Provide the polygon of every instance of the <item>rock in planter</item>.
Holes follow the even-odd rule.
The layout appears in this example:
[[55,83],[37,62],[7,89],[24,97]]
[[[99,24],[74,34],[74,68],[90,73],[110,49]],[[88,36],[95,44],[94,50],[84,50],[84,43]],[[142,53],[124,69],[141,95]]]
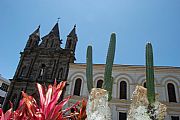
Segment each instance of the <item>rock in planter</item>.
[[87,114],[87,120],[112,120],[111,116],[111,112],[110,108],[108,104],[108,92],[106,90],[99,88],[93,88],[91,91],[91,92],[88,99],[86,112]]
[[162,104],[156,99],[156,100],[150,107],[147,97],[147,89],[141,86],[136,86],[136,88],[134,92],[133,93],[132,100],[132,104],[131,102],[130,108],[128,112],[128,120],[163,120],[166,114],[166,105]]

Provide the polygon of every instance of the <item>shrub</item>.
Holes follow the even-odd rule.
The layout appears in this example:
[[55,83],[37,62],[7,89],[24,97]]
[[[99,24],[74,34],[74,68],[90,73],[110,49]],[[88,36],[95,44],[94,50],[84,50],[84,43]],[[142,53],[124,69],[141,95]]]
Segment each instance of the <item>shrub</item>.
[[[71,97],[71,96],[68,97],[59,102],[58,101],[61,95],[66,84],[66,82],[64,81],[57,84],[55,79],[54,85],[49,85],[47,91],[41,84],[37,83],[37,86],[40,98],[40,102],[38,105],[36,99],[31,96],[27,95],[26,93],[22,91],[22,94],[23,98],[22,98],[16,111],[12,111],[12,108],[13,106],[11,102],[11,108],[5,113],[4,114],[1,108],[0,109],[0,120],[45,120],[66,120],[70,119],[75,120],[84,120],[86,117],[86,100],[78,101],[72,106],[65,109],[63,109],[64,106],[68,101]],[[72,109],[74,109],[74,113],[70,113],[71,108]]]

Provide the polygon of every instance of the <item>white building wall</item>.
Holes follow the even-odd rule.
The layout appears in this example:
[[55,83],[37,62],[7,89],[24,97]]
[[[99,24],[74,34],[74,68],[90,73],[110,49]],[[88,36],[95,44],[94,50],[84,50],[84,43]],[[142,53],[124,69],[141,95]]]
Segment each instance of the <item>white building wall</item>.
[[[2,87],[3,83],[9,86],[10,85],[10,81],[3,77],[2,76],[0,73],[0,102],[4,102],[2,100],[2,98],[5,98],[7,93],[7,92],[2,90],[2,89],[3,85]],[[0,108],[2,105],[2,103],[0,103]]]
[[[131,101],[130,101],[132,94],[135,89],[136,85],[143,85],[146,79],[145,76],[145,67],[143,66],[138,66],[118,65],[114,65],[113,67],[113,71],[112,76],[114,79],[113,86],[112,99],[110,103],[112,110],[113,116],[113,120],[118,120],[119,114],[119,112],[127,112],[129,108]],[[167,113],[168,111],[168,115],[166,118],[167,120],[169,119],[171,115],[180,115],[180,68],[176,67],[155,67],[155,86],[156,92],[159,96],[159,100],[165,104],[166,104],[168,108]],[[80,99],[83,97],[87,98],[88,96],[87,83],[85,71],[86,71],[86,65],[84,64],[70,64],[70,67],[68,76],[68,80],[69,85],[67,88],[66,95],[73,95],[75,80],[79,77],[82,81],[81,92],[80,96],[72,96],[76,99]],[[98,64],[93,66],[93,81],[94,87],[96,87],[98,79],[99,80],[100,79],[104,80],[104,67],[106,67],[102,64]],[[175,87],[177,100],[177,103],[169,103],[168,101],[167,86],[168,83],[173,83]],[[127,100],[125,100],[119,99],[119,83],[122,81],[126,81],[127,85]]]

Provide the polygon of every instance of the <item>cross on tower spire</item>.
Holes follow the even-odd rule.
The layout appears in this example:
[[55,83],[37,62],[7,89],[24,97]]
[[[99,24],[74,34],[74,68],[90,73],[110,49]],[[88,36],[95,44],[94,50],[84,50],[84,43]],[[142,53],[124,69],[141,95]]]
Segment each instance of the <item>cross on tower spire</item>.
[[57,24],[61,18],[59,16],[57,19]]

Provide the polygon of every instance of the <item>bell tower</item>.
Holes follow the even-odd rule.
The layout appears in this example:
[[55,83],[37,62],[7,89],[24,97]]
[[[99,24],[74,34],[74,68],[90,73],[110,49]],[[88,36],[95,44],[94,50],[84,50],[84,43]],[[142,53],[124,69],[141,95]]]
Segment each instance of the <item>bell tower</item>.
[[78,40],[76,32],[76,25],[74,25],[74,27],[71,31],[67,37],[65,48],[66,49],[70,50],[71,54],[71,57],[70,62],[73,63],[75,63],[73,62],[77,59],[73,56],[75,56],[75,52],[76,46]]
[[67,37],[67,40],[65,48],[61,47],[62,42],[61,42],[58,21],[54,26],[49,33],[40,39],[40,30],[39,32],[40,27],[39,27],[30,35],[25,47],[24,49],[25,50],[20,53],[21,57],[14,76],[11,82],[8,93],[3,105],[3,109],[4,111],[8,110],[8,105],[10,100],[13,104],[14,104],[13,109],[17,109],[20,100],[22,96],[20,91],[25,91],[28,95],[38,96],[37,94],[36,83],[45,84],[45,85],[52,84],[56,78],[57,82],[68,80],[67,79],[67,78],[69,70],[69,63],[70,63],[74,62],[75,58],[75,49],[77,41],[77,37],[75,29],[75,25],[74,27]]
[[38,28],[30,35],[26,45],[25,48],[26,49],[32,49],[38,47],[38,46],[40,39],[40,30],[39,32],[40,26],[38,26]]

